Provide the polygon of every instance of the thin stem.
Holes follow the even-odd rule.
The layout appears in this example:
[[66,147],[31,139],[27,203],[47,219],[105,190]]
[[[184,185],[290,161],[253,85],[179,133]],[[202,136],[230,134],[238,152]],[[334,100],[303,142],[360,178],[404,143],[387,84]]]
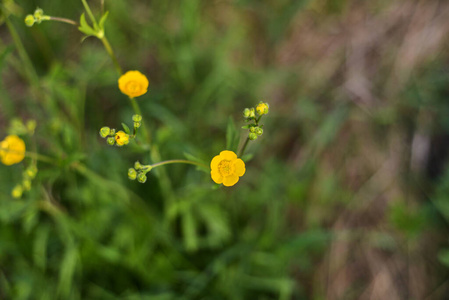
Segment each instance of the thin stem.
[[117,72],[118,72],[119,76],[123,74],[123,72],[112,48],[109,42],[105,36],[104,35],[101,39],[102,42],[111,59],[112,60]]
[[[4,20],[13,39],[16,48],[18,52],[19,56],[23,63],[29,80],[33,85],[35,87],[39,85],[39,80],[37,74],[27,53],[24,46],[21,41],[19,36],[16,30],[10,21],[8,17],[5,17]],[[1,9],[2,11],[3,13],[3,9]]]
[[26,156],[36,160],[44,162],[55,165],[59,165],[58,164],[53,158],[43,155],[34,152],[30,152],[26,151],[25,154]]
[[90,9],[89,5],[87,4],[86,0],[81,0],[86,11],[93,24],[96,26],[98,26],[95,18],[91,10]]
[[249,137],[247,137],[244,144],[239,153],[238,157],[242,157],[250,140]]
[[58,17],[48,16],[50,18],[47,20],[57,21],[69,24],[76,26],[78,26],[78,23],[72,20],[66,18],[62,18]]
[[188,160],[166,160],[168,161],[164,161],[153,164],[150,166],[153,168],[168,164],[182,163],[186,164],[190,164],[200,166],[205,168],[209,168],[204,164]]
[[[140,121],[142,122],[141,126],[143,135],[144,135],[145,139],[148,144],[151,144],[151,137],[149,132],[146,127],[144,123],[144,120]],[[129,97],[132,107],[135,113],[135,114],[142,115],[140,107],[137,102],[134,98]]]

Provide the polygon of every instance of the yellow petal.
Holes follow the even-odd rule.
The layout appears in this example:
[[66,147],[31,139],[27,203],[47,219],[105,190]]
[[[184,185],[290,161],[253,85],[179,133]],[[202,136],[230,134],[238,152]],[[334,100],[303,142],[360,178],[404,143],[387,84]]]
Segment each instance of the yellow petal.
[[214,182],[218,184],[221,184],[223,182],[223,178],[219,173],[218,171],[211,171],[211,177]]
[[228,160],[232,160],[237,159],[237,155],[232,151],[226,150],[220,152],[220,157],[221,155],[222,159]]
[[222,159],[220,156],[221,155],[218,155],[214,157],[211,162],[210,166],[212,170],[217,169],[218,167],[218,165]]
[[227,176],[223,178],[223,185],[226,186],[232,186],[236,184],[239,180],[239,177],[236,175],[229,175],[231,176]]
[[243,176],[244,175],[246,170],[245,167],[245,163],[240,159],[236,159],[234,162],[235,170],[235,174],[239,176]]

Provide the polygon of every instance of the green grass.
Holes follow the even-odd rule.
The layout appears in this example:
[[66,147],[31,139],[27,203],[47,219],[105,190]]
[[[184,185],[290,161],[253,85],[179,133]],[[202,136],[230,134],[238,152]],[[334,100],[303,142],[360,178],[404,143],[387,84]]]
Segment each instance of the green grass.
[[[365,103],[346,90],[347,70],[351,68],[350,35],[337,26],[347,26],[357,8],[379,17],[389,12],[384,1],[358,5],[350,1],[136,1],[104,1],[109,16],[104,29],[124,71],[138,69],[150,79],[149,93],[137,99],[153,142],[151,150],[133,142],[127,147],[111,147],[97,134],[102,126],[119,128],[121,121],[130,124],[133,111],[126,96],[119,92],[115,68],[99,40],[91,37],[81,42],[83,36],[74,26],[49,21],[27,28],[22,19],[39,5],[46,14],[77,20],[83,11],[82,1],[18,1],[10,15],[12,1],[2,1],[3,16],[8,18],[0,33],[0,139],[7,135],[11,120],[37,120],[35,136],[26,138],[27,149],[52,158],[56,164],[38,163],[38,175],[21,199],[12,199],[10,190],[22,180],[22,173],[31,160],[12,166],[0,166],[0,299],[8,299],[318,299],[359,299],[377,278],[372,265],[381,266],[388,260],[423,272],[409,278],[405,269],[389,273],[399,283],[393,291],[406,299],[419,298],[407,280],[423,281],[423,294],[436,296],[445,294],[448,271],[446,162],[448,95],[447,54],[430,54],[414,65],[410,76],[403,81],[389,76],[394,73],[402,32],[398,29],[370,47],[369,78],[375,102]],[[262,100],[270,103],[270,112],[263,120],[265,133],[247,149],[254,156],[246,162],[246,173],[233,188],[218,187],[208,174],[190,165],[169,165],[152,170],[145,185],[127,179],[127,170],[138,160],[145,164],[192,155],[206,164],[230,143],[229,118],[241,133],[240,144],[246,139],[242,110],[255,105]],[[428,164],[415,170],[410,167],[414,153],[413,139],[418,133],[430,139]],[[100,1],[89,1],[95,14],[100,16]],[[422,264],[430,263],[425,273]]]

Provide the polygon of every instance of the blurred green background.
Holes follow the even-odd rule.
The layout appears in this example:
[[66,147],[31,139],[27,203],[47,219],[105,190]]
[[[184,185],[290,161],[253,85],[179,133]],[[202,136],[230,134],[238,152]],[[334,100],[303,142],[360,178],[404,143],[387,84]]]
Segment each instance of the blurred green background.
[[[449,292],[449,150],[449,5],[448,1],[326,0],[184,0],[174,1],[104,0],[105,10],[110,11],[105,32],[124,70],[140,70],[150,81],[149,93],[137,99],[158,151],[151,153],[136,146],[110,148],[97,133],[102,126],[119,127],[121,122],[131,123],[132,110],[126,97],[118,91],[116,71],[100,41],[92,37],[81,42],[83,35],[71,25],[47,21],[28,29],[22,20],[39,6],[49,15],[78,20],[84,10],[80,0],[2,0],[0,35],[0,140],[6,136],[12,119],[37,120],[34,138],[24,138],[28,149],[56,159],[57,165],[38,162],[39,171],[30,191],[17,200],[11,197],[11,189],[22,180],[22,174],[31,160],[10,167],[0,165],[0,299],[263,299],[446,299]],[[127,171],[137,159],[144,163],[184,157],[185,152],[207,162],[226,147],[226,132],[230,116],[238,128],[244,124],[241,112],[262,100],[270,103],[270,113],[265,119],[264,135],[248,147],[254,157],[246,163],[247,172],[233,188],[216,188],[209,175],[188,165],[169,165],[152,171],[145,185],[127,179]],[[102,0],[91,0],[90,4],[97,18],[101,13]]]

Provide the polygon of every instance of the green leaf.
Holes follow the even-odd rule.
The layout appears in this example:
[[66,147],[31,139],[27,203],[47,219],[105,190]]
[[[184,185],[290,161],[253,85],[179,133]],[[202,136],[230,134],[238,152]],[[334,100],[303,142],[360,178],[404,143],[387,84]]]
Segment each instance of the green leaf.
[[245,154],[240,158],[245,162],[247,162],[251,160],[254,156],[254,154],[250,153],[249,154]]
[[108,16],[109,12],[107,10],[101,18],[99,22],[99,28],[102,30],[104,30],[104,24]]
[[238,145],[239,141],[239,132],[236,127],[232,117],[230,117],[227,125],[226,140],[226,149],[232,151],[236,152],[237,150]]
[[85,18],[84,12],[80,18],[80,27],[78,27],[79,30],[89,36],[96,36],[97,32],[88,24]]
[[124,123],[121,123],[122,126],[124,130],[127,134],[130,134],[130,130],[128,126]]

